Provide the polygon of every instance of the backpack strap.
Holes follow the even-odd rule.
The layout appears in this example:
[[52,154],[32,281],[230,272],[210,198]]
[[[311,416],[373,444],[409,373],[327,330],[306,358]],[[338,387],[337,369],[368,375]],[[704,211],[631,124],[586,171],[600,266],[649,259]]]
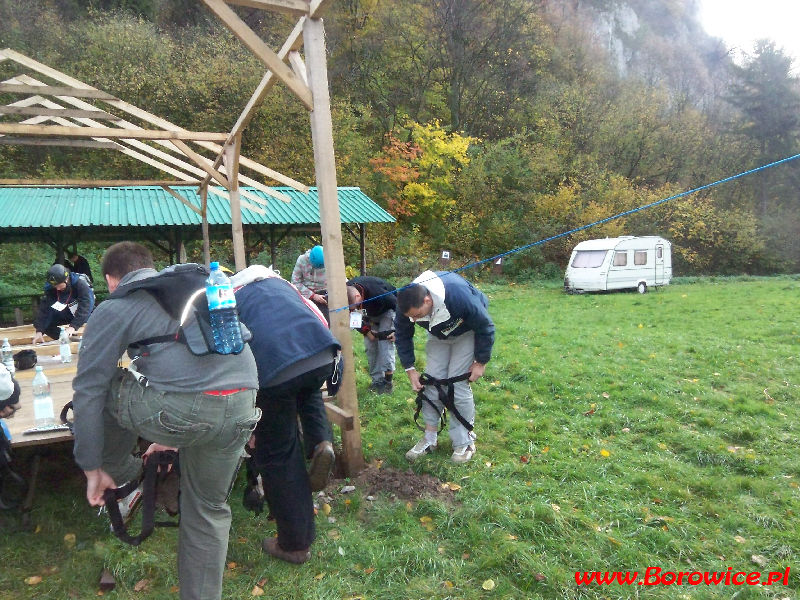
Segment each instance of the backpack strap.
[[[142,480],[134,480],[119,488],[109,488],[105,490],[104,497],[105,505],[110,518],[114,534],[122,541],[137,547],[143,541],[152,534],[155,526],[164,526],[175,527],[179,524],[171,521],[163,522],[154,521],[156,498],[156,485],[159,478],[159,471],[161,467],[167,467],[171,465],[178,465],[178,453],[172,450],[155,452],[146,458]],[[143,490],[142,505],[142,525],[140,533],[134,537],[130,535],[125,524],[122,519],[117,500],[124,498],[135,490],[141,482]]]
[[[419,380],[423,386],[432,386],[436,388],[438,395],[438,399],[444,408],[440,412],[440,422],[439,433],[443,430],[446,424],[446,412],[449,410],[458,421],[470,432],[473,430],[474,426],[465,419],[456,408],[454,401],[454,384],[458,382],[468,380],[471,374],[470,371],[455,377],[444,379],[438,379],[433,377],[426,373],[421,374]],[[426,402],[439,413],[439,408],[425,395],[423,389],[418,392],[416,400],[416,408],[414,416],[414,420],[416,425],[419,429],[425,431],[424,427],[419,425],[418,418],[422,408],[422,403]]]

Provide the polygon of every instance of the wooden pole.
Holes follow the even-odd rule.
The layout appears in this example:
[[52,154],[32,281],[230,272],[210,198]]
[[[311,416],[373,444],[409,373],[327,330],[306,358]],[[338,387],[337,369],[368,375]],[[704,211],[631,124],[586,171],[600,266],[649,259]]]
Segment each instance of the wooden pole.
[[204,185],[201,189],[201,199],[202,221],[201,227],[203,239],[203,249],[204,261],[206,266],[210,266],[210,250],[209,227],[207,215],[207,203],[208,187]]
[[346,281],[336,175],[323,23],[321,19],[310,18],[305,20],[303,33],[309,85],[313,99],[313,107],[310,116],[315,168],[316,183],[318,190],[320,221],[326,271],[331,330],[341,344],[345,363],[345,373],[337,398],[339,406],[353,416],[353,428],[349,430],[342,429],[343,467],[348,476],[354,475],[364,468],[354,370],[353,349],[348,310],[334,310],[347,306]]
[[226,146],[224,150],[224,162],[229,183],[230,206],[232,227],[232,239],[234,254],[235,270],[239,271],[247,267],[244,241],[241,208],[241,202],[238,182],[239,156],[241,144],[241,135],[235,135],[232,143]]

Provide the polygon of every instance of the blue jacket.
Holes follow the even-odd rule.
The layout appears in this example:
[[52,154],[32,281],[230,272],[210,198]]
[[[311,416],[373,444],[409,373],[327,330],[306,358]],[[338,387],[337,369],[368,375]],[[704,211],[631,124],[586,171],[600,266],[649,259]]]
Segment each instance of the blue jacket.
[[298,362],[309,358],[330,348],[331,354],[341,346],[329,330],[302,300],[297,290],[286,280],[275,277],[255,281],[244,286],[235,292],[239,317],[253,335],[250,346],[256,361],[260,387],[266,387],[278,374]]
[[[415,324],[429,331],[435,337],[442,339],[458,336],[470,331],[475,332],[475,361],[484,364],[489,362],[494,341],[494,324],[488,313],[488,297],[459,275],[449,272],[435,272],[427,271],[414,280],[426,288],[434,301],[434,310],[427,320],[418,320]],[[413,339],[415,323],[398,311],[395,318],[396,343],[397,353],[404,368],[411,368],[415,362]]]

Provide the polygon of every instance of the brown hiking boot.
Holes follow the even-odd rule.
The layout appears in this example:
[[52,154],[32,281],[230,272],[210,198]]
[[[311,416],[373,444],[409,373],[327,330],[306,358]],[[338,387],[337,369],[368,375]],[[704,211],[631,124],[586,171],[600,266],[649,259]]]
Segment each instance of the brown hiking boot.
[[323,490],[328,484],[335,460],[335,454],[332,445],[330,441],[325,440],[317,444],[314,449],[311,459],[309,469],[309,479],[312,492]]
[[286,551],[279,547],[277,537],[263,539],[262,549],[272,556],[281,560],[295,564],[302,564],[309,560],[311,556],[310,550]]

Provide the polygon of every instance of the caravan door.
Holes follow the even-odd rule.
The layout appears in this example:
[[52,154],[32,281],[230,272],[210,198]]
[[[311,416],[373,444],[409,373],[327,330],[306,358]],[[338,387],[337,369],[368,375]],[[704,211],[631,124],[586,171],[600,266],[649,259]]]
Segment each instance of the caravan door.
[[664,248],[663,244],[657,244],[655,250],[655,276],[654,285],[664,285]]

